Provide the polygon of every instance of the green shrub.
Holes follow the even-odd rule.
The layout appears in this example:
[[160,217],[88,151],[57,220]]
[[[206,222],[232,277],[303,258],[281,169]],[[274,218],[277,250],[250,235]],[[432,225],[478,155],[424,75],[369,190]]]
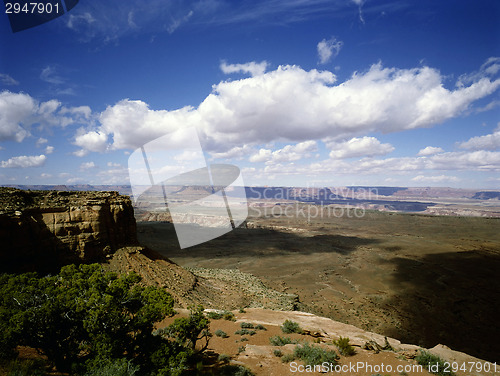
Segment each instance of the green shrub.
[[215,331],[215,335],[219,337],[225,338],[229,338],[228,337],[227,333],[220,329],[219,329]]
[[210,311],[206,313],[206,314],[208,318],[214,320],[218,320],[223,318],[223,314],[215,311]]
[[341,336],[337,341],[333,340],[333,344],[337,346],[338,349],[340,354],[344,356],[351,356],[355,354],[356,352],[354,348],[349,344],[349,339],[350,338],[346,337],[345,338]]
[[239,313],[246,313],[245,309],[244,308],[240,308],[239,311]]
[[326,350],[320,347],[314,346],[309,345],[307,342],[302,345],[297,345],[294,350],[293,357],[300,359],[305,363],[312,366],[321,364],[325,362],[335,365],[337,363],[338,355],[334,352],[336,351]]
[[226,310],[221,312],[214,311],[210,311],[206,313],[206,315],[209,319],[216,320],[224,319],[229,321],[233,321],[235,320],[233,312],[227,311]]
[[281,329],[283,332],[284,333],[290,334],[291,333],[296,333],[300,334],[302,333],[302,329],[300,328],[299,324],[295,322],[290,320],[286,320],[281,327]]
[[218,357],[218,361],[222,363],[229,363],[231,358],[229,355],[225,354],[220,354]]
[[120,359],[112,360],[107,360],[101,365],[97,368],[94,368],[88,371],[84,376],[134,376],[139,371],[139,367],[133,365],[131,361],[127,361],[124,357]]
[[[439,357],[428,352],[424,350],[420,349],[418,354],[415,358],[416,362],[424,367],[430,372],[440,376],[452,376],[455,374],[451,371],[445,371],[446,366],[444,361]],[[433,369],[437,367],[437,370]]]
[[257,333],[253,330],[245,329],[242,329],[235,331],[235,334],[242,335],[248,335],[252,336],[256,334]]
[[38,359],[20,360],[16,359],[9,364],[7,376],[44,376],[46,375],[44,362]]
[[218,375],[223,376],[254,376],[254,373],[253,373],[247,368],[243,366],[239,365],[225,365],[219,369]]
[[282,362],[285,363],[289,363],[295,360],[295,357],[293,353],[289,354],[287,354],[282,356],[281,359]]
[[279,349],[275,349],[274,348],[273,353],[276,357],[282,357],[283,355],[282,351]]
[[291,337],[289,337],[274,336],[269,338],[271,345],[276,346],[283,346],[287,344],[295,344],[298,342],[289,338]]
[[254,327],[255,326],[251,323],[243,322],[241,324],[240,322],[240,327],[242,328],[246,328],[253,329]]
[[265,331],[267,330],[263,325],[259,324],[255,326],[256,331],[257,330],[261,330]]

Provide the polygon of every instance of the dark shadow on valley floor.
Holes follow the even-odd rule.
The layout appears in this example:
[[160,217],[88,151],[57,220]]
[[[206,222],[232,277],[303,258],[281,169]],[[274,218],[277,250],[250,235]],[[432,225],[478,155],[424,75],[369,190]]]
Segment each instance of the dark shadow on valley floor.
[[500,310],[500,250],[479,250],[473,251],[427,255],[417,260],[402,258],[395,258],[391,260],[396,266],[394,289],[397,295],[385,303],[389,306],[397,308],[396,312],[402,324],[400,328],[389,335],[408,343],[417,343],[425,347],[432,347],[438,344],[445,344],[451,348],[490,361],[500,361],[500,344],[498,337],[500,330],[499,314]]
[[304,236],[299,233],[275,231],[271,229],[257,228],[239,228],[205,243],[185,249],[180,249],[176,237],[174,228],[171,223],[159,222],[137,222],[139,242],[170,258],[181,257],[202,257],[212,258],[237,256],[242,253],[247,257],[261,257],[282,255],[307,254],[327,252],[333,252],[344,255],[348,254],[360,246],[378,243],[380,241],[376,239],[339,235],[326,235]]

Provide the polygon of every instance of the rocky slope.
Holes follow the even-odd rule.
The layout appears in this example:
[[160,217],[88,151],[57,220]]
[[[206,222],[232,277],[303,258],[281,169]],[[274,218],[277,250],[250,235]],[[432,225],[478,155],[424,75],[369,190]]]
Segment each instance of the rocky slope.
[[153,251],[142,247],[124,247],[108,257],[105,268],[118,273],[133,272],[140,275],[144,284],[163,287],[174,297],[177,307],[187,307],[200,304],[207,308],[227,309],[231,310],[246,307],[256,307],[283,310],[294,310],[299,297],[293,294],[282,293],[268,288],[256,277],[248,273],[244,273],[234,269],[209,269],[201,268],[185,269]]

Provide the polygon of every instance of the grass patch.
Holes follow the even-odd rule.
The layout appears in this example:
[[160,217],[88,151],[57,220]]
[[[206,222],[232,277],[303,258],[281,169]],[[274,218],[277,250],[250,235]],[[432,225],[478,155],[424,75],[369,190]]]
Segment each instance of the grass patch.
[[356,352],[354,348],[349,344],[349,338],[347,337],[343,337],[341,336],[338,340],[334,340],[332,344],[336,345],[338,349],[340,354],[344,356],[351,356],[355,354]]
[[284,333],[288,334],[293,333],[303,334],[301,333],[303,332],[299,324],[295,322],[290,320],[286,320],[281,327],[281,329]]
[[415,358],[416,362],[426,368],[430,372],[440,376],[452,376],[456,375],[450,370],[445,369],[450,367],[446,365],[444,360],[439,357],[421,349],[420,349],[418,354]]

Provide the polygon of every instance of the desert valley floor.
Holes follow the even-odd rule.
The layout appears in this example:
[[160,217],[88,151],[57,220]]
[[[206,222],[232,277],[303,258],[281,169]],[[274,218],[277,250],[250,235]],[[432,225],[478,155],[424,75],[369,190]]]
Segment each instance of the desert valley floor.
[[299,298],[298,309],[327,317],[410,343],[430,347],[440,343],[460,351],[491,361],[499,361],[500,347],[497,336],[500,331],[500,325],[497,316],[500,309],[500,218],[453,217],[367,211],[363,217],[358,218],[347,213],[340,217],[321,217],[307,221],[302,218],[274,217],[261,212],[259,217],[251,213],[246,226],[204,244],[181,250],[178,245],[172,224],[163,222],[138,222],[138,238],[141,243],[155,250],[184,267],[237,269],[260,278],[269,288],[283,292],[297,294]]

